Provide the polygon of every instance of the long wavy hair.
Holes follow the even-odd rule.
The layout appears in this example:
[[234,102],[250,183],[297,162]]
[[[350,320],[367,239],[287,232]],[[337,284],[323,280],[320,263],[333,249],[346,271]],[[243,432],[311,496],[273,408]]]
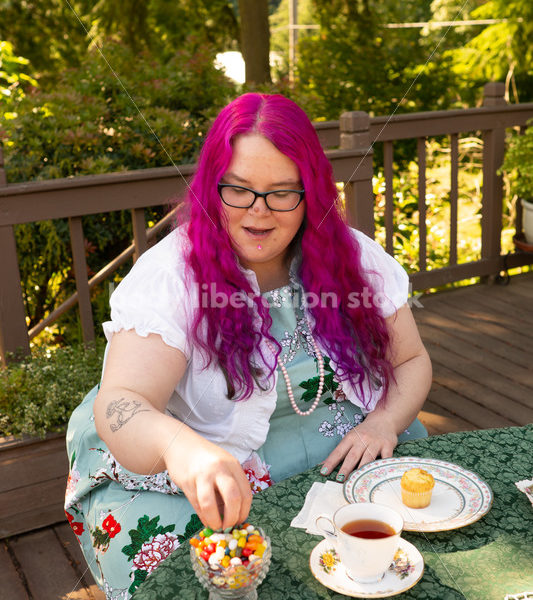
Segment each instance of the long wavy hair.
[[234,100],[219,113],[205,140],[188,196],[190,212],[187,232],[191,243],[186,260],[200,295],[207,287],[229,297],[236,292],[243,292],[252,299],[245,307],[205,305],[198,299],[192,330],[193,339],[206,359],[205,368],[215,360],[224,373],[228,384],[228,399],[244,400],[250,397],[256,384],[264,390],[277,365],[270,353],[265,354],[260,343],[263,337],[268,338],[280,354],[281,348],[269,332],[272,322],[266,304],[254,293],[233,249],[217,187],[232,160],[232,145],[238,135],[261,134],[297,165],[305,191],[305,219],[291,246],[300,246],[302,256],[298,276],[306,293],[313,292],[319,299],[324,294],[333,294],[338,303],[337,309],[327,304],[308,308],[315,321],[313,334],[337,365],[337,378],[341,381],[350,381],[364,407],[368,405],[363,382],[365,376],[382,387],[384,399],[392,376],[392,367],[386,356],[389,338],[384,319],[375,308],[356,307],[349,299],[350,293],[372,289],[363,275],[360,247],[338,209],[337,192],[331,169],[312,124],[302,109],[292,101],[280,95],[247,93]]

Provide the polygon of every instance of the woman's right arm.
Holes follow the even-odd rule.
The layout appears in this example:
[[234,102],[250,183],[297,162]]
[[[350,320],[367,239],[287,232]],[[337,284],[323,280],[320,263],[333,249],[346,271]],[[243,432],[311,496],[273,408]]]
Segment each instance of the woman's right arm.
[[238,461],[231,454],[204,438],[182,422],[164,413],[172,392],[184,374],[187,366],[186,357],[182,352],[165,344],[159,335],[139,336],[133,331],[121,331],[113,335],[108,352],[102,383],[94,404],[95,423],[98,434],[122,466],[136,473],[149,474],[167,469],[171,478],[185,494],[204,524],[213,528],[228,527],[244,521],[248,515],[252,496],[249,483]]

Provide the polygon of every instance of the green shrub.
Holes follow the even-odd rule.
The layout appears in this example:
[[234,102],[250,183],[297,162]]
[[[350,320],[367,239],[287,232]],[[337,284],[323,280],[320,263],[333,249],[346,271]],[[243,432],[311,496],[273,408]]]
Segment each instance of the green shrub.
[[154,167],[193,162],[210,121],[221,107],[228,102],[235,89],[229,80],[213,66],[214,53],[207,47],[198,52],[193,39],[165,62],[147,52],[136,55],[127,46],[114,42],[105,43],[105,61],[97,49],[90,50],[82,67],[65,71],[50,89],[34,88],[16,103],[10,118],[0,120],[5,140],[5,162],[8,182],[15,182]]
[[86,347],[80,344],[54,350],[42,348],[35,350],[33,355],[18,362],[10,363],[6,368],[0,368],[0,436],[14,435],[19,436],[25,434],[42,437],[49,432],[63,431],[73,410],[81,401],[86,394],[100,380],[104,343],[98,340],[94,345]]
[[509,177],[510,188],[511,194],[516,195],[520,198],[528,201],[533,202],[533,119],[528,122],[529,127],[522,136],[515,134],[508,139],[508,143],[503,164],[500,172],[506,173]]

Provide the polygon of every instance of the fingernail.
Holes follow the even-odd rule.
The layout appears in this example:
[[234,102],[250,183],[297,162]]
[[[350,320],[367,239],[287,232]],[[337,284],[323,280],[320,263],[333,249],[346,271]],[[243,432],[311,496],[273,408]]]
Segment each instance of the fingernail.
[[345,479],[345,475],[343,474],[338,474],[335,481],[343,483]]
[[320,470],[320,474],[323,475],[327,475],[328,473],[328,468],[325,466],[323,466]]

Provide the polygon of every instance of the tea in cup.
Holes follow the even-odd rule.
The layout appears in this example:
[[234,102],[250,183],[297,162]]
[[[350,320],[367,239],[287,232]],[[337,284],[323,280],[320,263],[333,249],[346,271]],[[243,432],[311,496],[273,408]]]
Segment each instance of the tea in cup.
[[[349,576],[358,583],[374,583],[380,581],[393,560],[395,553],[398,548],[400,535],[403,528],[403,520],[399,513],[387,506],[374,503],[357,503],[347,505],[340,508],[335,512],[332,518],[321,514],[316,520],[316,525],[322,532],[325,538],[332,541]],[[332,530],[327,529],[320,524],[321,520],[329,522]]]

